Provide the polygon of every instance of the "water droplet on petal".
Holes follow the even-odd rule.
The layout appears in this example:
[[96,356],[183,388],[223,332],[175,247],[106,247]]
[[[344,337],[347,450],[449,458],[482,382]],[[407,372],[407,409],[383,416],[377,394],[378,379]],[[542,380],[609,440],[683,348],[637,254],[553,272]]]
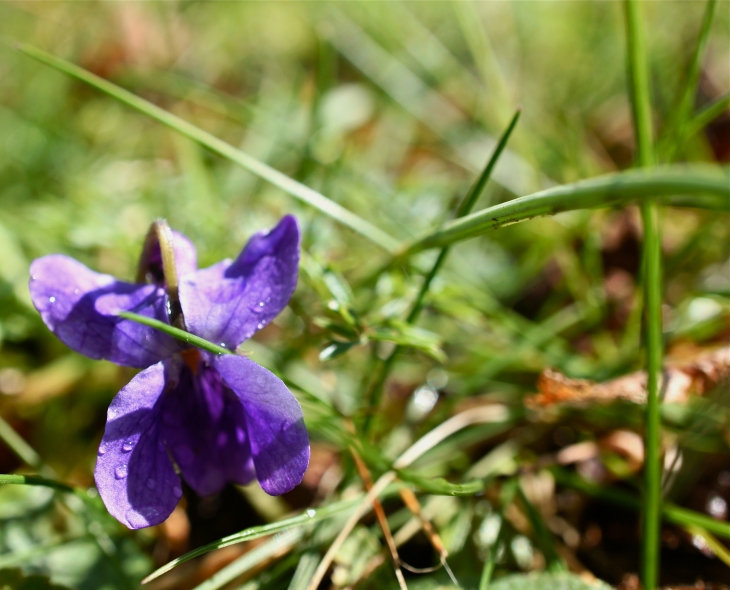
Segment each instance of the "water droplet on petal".
[[124,479],[128,474],[128,468],[127,464],[122,464],[115,469],[115,475],[116,479]]
[[117,410],[114,408],[110,407],[107,412],[107,420],[111,420],[115,418],[117,415]]
[[132,440],[128,440],[123,443],[122,447],[122,451],[126,453],[131,451],[134,447],[136,442]]
[[103,443],[99,446],[98,451],[98,456],[102,456],[107,452],[107,448],[105,444]]
[[153,478],[149,478],[146,483],[146,487],[151,490],[155,488],[156,486],[156,482]]
[[309,518],[313,518],[316,514],[316,511],[312,509],[308,509],[306,512],[306,513]]
[[177,496],[183,495],[182,494],[182,490],[180,486],[176,485],[173,488],[173,493]]
[[264,301],[260,301],[258,304],[260,308],[261,307],[263,308],[265,306],[265,302]]
[[264,328],[266,324],[267,323],[262,321],[257,325],[257,329],[259,330]]
[[54,296],[50,296],[52,297],[49,297],[49,302],[52,304],[56,302],[56,298]]
[[74,294],[79,294],[80,290],[78,289],[74,289]]
[[220,345],[221,347],[226,348],[227,348],[225,343],[221,342]]

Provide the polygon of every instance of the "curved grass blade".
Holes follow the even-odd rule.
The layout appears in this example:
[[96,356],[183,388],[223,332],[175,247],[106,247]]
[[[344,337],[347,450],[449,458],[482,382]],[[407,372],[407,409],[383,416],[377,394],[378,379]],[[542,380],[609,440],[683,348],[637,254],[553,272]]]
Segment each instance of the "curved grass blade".
[[[441,247],[481,235],[494,229],[540,216],[551,215],[567,211],[604,207],[643,201],[656,197],[670,197],[674,195],[696,195],[704,197],[697,200],[697,204],[715,210],[727,211],[730,207],[730,184],[727,172],[723,170],[721,174],[681,168],[666,168],[657,172],[630,171],[607,175],[552,188],[512,200],[447,223],[442,228],[421,237],[401,247],[396,257],[401,258],[426,249]],[[687,204],[686,197],[681,203]]]
[[170,571],[179,565],[209,552],[236,544],[289,530],[295,527],[302,526],[328,518],[356,507],[361,502],[361,497],[338,502],[326,507],[315,509],[311,509],[294,517],[270,524],[252,527],[203,546],[173,560],[146,577],[142,583],[147,583]]
[[184,135],[215,153],[247,170],[360,234],[387,251],[391,251],[398,245],[395,239],[378,228],[325,196],[291,178],[194,125],[114,84],[67,61],[27,44],[19,43],[16,47],[27,55],[51,67],[89,85]]

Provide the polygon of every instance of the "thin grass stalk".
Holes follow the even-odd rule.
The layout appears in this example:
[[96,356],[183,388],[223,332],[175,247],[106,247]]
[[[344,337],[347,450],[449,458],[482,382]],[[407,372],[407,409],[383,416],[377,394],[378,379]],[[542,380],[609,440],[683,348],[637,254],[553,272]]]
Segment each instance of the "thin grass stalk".
[[666,138],[663,161],[672,161],[687,134],[687,124],[690,120],[701,72],[701,68],[714,16],[716,5],[716,0],[708,0],[698,38],[682,93],[673,119],[669,125],[669,132]]
[[[661,238],[659,223],[659,206],[654,200],[642,202],[641,213],[644,230],[643,275],[645,322],[645,342],[647,361],[647,402],[645,422],[645,461],[644,465],[642,575],[645,590],[657,588],[660,562],[659,550],[661,518],[661,438],[659,384],[663,353],[661,308],[662,302]],[[637,150],[637,164],[643,168],[653,167],[655,161],[648,65],[641,10],[638,0],[626,0],[627,63]]]
[[74,64],[27,44],[19,44],[15,46],[25,54],[57,70],[89,85],[128,106],[171,128],[222,157],[238,165],[301,201],[313,207],[338,222],[348,227],[387,251],[392,251],[397,244],[396,240],[382,230],[330,199],[238,149],[196,126],[112,83]]
[[[455,218],[462,218],[470,213],[489,180],[499,158],[505,148],[522,112],[522,107],[518,107],[507,128],[500,138],[486,166],[475,183],[471,187],[458,207]],[[394,363],[395,358],[400,350],[400,346],[396,346],[385,360],[378,364],[375,378],[371,383],[366,396],[368,400],[368,410],[363,427],[363,431],[366,435],[369,430],[373,414],[380,403],[384,384]],[[423,302],[433,280],[445,261],[450,249],[448,245],[443,247],[423,283],[407,317],[406,322],[412,324],[417,321],[423,306]]]

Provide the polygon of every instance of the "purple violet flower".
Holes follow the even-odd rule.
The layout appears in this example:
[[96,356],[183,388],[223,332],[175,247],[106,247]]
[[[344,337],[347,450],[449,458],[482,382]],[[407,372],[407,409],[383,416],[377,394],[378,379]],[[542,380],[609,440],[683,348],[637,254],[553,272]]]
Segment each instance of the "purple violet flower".
[[[126,283],[93,271],[66,255],[48,255],[31,263],[30,294],[46,325],[70,348],[89,357],[144,369],[116,395],[108,410],[106,427],[98,452],[95,476],[97,487],[109,513],[132,529],[157,525],[170,515],[182,495],[180,478],[174,467],[197,494],[206,495],[220,491],[228,482],[246,484],[256,478],[267,493],[278,496],[300,484],[309,461],[309,443],[300,405],[279,378],[253,361],[235,354],[217,355],[190,346],[158,330],[116,316],[119,311],[128,311],[170,323],[171,300],[159,241],[144,252],[142,263],[149,284]],[[299,256],[299,230],[296,218],[286,215],[272,231],[255,234],[235,261],[225,260],[207,269],[197,270],[194,245],[181,234],[168,231],[174,254],[180,308],[187,331],[232,350],[270,322],[287,304],[296,286]]]

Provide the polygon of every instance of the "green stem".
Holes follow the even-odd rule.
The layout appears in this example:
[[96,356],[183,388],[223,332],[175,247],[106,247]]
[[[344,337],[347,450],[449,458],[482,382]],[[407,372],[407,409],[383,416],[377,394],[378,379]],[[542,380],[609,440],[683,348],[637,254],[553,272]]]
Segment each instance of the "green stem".
[[359,233],[387,251],[392,251],[397,244],[395,239],[370,223],[314,190],[302,184],[190,123],[118,86],[67,61],[27,44],[19,43],[16,47],[29,56],[101,91],[132,108],[171,128],[224,158],[240,166],[335,220]]
[[[645,343],[647,359],[647,400],[645,424],[645,460],[644,465],[642,578],[645,590],[654,590],[658,584],[661,517],[661,437],[659,383],[662,367],[663,344],[662,337],[662,299],[661,240],[659,220],[659,206],[653,199],[641,204],[641,213],[644,230],[643,275],[645,322]],[[637,150],[637,164],[644,168],[653,167],[655,160],[648,64],[641,11],[638,0],[625,0],[629,83]]]
[[[504,150],[523,110],[519,106],[509,124],[500,138],[485,167],[476,182],[472,185],[457,209],[456,217],[460,218],[469,214],[486,186],[500,156]],[[400,346],[396,346],[389,355],[376,369],[376,375],[371,384],[366,395],[368,402],[368,410],[363,427],[364,434],[368,432],[374,411],[380,404],[384,384],[393,365],[396,356],[400,350]],[[423,302],[433,280],[445,261],[449,251],[449,246],[444,246],[423,282],[405,322],[412,324],[417,321],[423,306]]]
[[161,321],[134,313],[121,311],[117,314],[119,317],[154,328],[184,342],[203,349],[215,354],[235,354],[234,352],[222,346],[215,344],[188,332],[172,326]]
[[77,492],[71,486],[45,478],[38,476],[29,476],[6,474],[0,474],[0,484],[30,485],[48,487],[71,493]]

